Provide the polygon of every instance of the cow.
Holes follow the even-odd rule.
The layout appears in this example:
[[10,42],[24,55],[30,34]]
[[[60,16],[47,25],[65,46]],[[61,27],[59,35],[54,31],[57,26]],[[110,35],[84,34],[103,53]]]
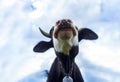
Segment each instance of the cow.
[[[79,52],[79,42],[83,39],[90,40],[94,40],[98,38],[98,35],[90,29],[88,28],[82,28],[78,29],[78,27],[69,19],[61,19],[60,21],[59,19],[51,29],[49,33],[48,33],[44,31],[40,28],[39,29],[42,34],[46,37],[50,38],[50,41],[40,41],[33,49],[34,52],[41,52],[41,53],[46,51],[47,50],[51,48],[55,48],[54,49],[56,56],[56,57],[52,65],[48,74],[48,77],[47,82],[63,82],[64,78],[69,78],[73,80],[69,82],[85,82],[80,71],[78,67],[75,62],[75,58]],[[70,81],[66,81],[68,82]]]

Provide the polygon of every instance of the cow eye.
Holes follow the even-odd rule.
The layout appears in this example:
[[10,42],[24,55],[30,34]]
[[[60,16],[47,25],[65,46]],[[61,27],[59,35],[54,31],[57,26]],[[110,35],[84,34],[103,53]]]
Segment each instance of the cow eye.
[[57,26],[60,22],[60,21],[59,19],[56,23]]
[[67,22],[71,23],[73,22],[69,19],[67,19]]

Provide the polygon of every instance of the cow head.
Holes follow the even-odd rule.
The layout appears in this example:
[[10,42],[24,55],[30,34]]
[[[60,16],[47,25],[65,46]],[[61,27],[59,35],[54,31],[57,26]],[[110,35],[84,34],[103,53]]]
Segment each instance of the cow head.
[[76,25],[74,25],[72,21],[69,19],[61,19],[63,20],[58,20],[55,25],[55,26],[52,27],[49,33],[44,32],[41,28],[39,28],[42,34],[47,37],[51,39],[49,42],[43,41],[40,42],[35,46],[33,50],[36,52],[44,52],[50,48],[54,47],[55,51],[63,53],[69,55],[69,50],[70,50],[72,46],[78,46],[78,43],[83,39],[93,40],[98,38],[97,34],[95,33],[91,30],[87,28],[82,28],[78,29]]

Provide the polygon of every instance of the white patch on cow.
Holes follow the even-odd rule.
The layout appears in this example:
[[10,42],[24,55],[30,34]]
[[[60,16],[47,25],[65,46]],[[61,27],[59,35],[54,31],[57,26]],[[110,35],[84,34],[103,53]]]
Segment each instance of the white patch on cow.
[[[77,46],[78,44],[78,30],[75,28],[74,28],[76,32],[76,36],[71,37],[69,40],[65,40],[57,39],[53,36],[53,42],[55,50],[58,52],[65,53],[63,54],[69,55],[69,52],[72,47],[73,46]],[[56,27],[55,28],[56,30]],[[54,35],[54,32],[53,33]]]

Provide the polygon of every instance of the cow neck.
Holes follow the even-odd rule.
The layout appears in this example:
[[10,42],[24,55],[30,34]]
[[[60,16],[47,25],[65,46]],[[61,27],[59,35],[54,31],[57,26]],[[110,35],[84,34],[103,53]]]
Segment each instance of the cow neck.
[[71,76],[72,74],[73,66],[73,62],[75,61],[71,60],[70,56],[66,56],[66,59],[63,61],[61,61],[63,59],[57,58],[60,60],[59,64],[60,62],[60,69],[61,69],[63,74],[65,75],[63,76]]
[[73,66],[69,64],[71,63],[70,56],[68,56],[67,59],[66,66],[66,70],[69,72],[65,75],[68,76],[70,76],[72,74],[72,70]]
[[72,73],[74,60],[76,55],[78,54],[78,48],[79,50],[78,46],[73,46],[70,51],[69,55],[66,55],[63,53],[55,51],[56,54],[58,59],[59,59],[60,63],[59,61],[60,65],[60,69],[62,70],[64,71],[62,71],[64,75],[71,75]]

